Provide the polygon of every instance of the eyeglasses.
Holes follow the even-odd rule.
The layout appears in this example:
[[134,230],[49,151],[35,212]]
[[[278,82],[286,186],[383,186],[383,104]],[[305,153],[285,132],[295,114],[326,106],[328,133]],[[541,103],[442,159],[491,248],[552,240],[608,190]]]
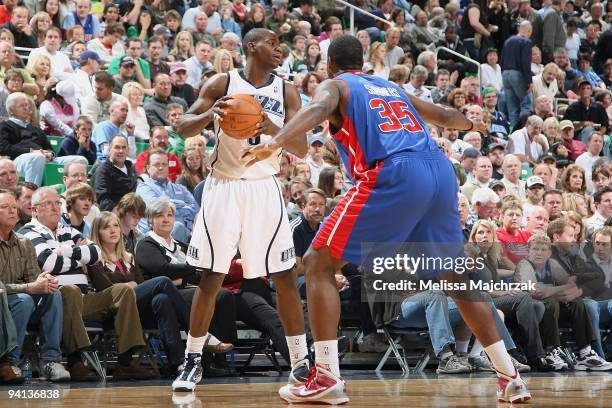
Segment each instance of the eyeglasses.
[[57,200],[58,201],[45,201],[34,205],[35,207],[48,208],[53,208],[53,207],[57,208],[61,208],[62,204],[61,201]]

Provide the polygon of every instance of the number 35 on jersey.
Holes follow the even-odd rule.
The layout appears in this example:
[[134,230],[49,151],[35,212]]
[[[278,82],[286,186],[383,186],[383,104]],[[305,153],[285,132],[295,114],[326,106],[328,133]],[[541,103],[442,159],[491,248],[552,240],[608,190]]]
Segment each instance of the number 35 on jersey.
[[378,115],[385,121],[378,125],[379,130],[385,133],[398,131],[402,129],[411,132],[419,132],[423,131],[423,128],[409,109],[410,109],[407,103],[401,100],[389,101],[379,98],[369,100],[369,107],[378,112]]

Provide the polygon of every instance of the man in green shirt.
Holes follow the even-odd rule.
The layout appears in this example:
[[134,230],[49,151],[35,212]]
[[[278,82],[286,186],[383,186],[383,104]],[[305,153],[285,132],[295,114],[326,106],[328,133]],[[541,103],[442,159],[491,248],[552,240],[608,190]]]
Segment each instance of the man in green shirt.
[[178,123],[184,114],[183,106],[177,103],[169,103],[166,108],[166,120],[169,125],[165,127],[168,133],[170,139],[169,142],[170,146],[168,151],[175,154],[179,157],[182,157],[185,147],[184,139],[178,134]]
[[[143,41],[137,37],[135,38],[130,38],[127,42],[127,55],[131,57],[138,62],[135,66],[134,77],[133,79],[139,83],[145,89],[151,89],[151,79],[149,63],[141,57],[143,53]],[[115,57],[109,65],[107,72],[113,75],[117,75],[119,72],[119,64],[122,57]]]

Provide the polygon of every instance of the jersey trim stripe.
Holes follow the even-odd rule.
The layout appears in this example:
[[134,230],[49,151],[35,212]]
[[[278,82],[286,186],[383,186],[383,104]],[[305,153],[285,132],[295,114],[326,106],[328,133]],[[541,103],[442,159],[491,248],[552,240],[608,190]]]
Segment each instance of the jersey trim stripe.
[[[211,164],[211,174],[214,169],[214,164],[218,161],[219,157],[219,146],[220,140],[219,135],[221,131],[221,127],[219,126],[218,126],[215,137],[216,139],[215,148],[214,150],[215,156]],[[224,91],[224,95],[226,96],[230,86],[231,76],[229,73],[225,75],[227,76],[227,81],[226,86]]]
[[258,87],[256,86],[247,79],[245,73],[244,75],[244,70],[242,70],[238,71],[238,73],[241,78],[252,86],[256,89],[264,88],[270,85],[274,82],[276,75],[270,73],[270,75],[267,81],[264,85]]
[[220,140],[219,136],[221,129],[220,127],[219,127],[216,134],[216,140],[214,152],[215,153],[215,157],[211,164],[211,174],[214,170],[214,166],[218,160],[220,153],[219,155]]
[[266,252],[265,262],[266,270],[266,275],[268,276],[270,275],[269,266],[269,257],[272,246],[280,228],[282,221],[282,217],[285,215],[282,209],[284,204],[282,193],[279,186],[277,179],[273,177],[274,182],[278,192],[279,202],[280,215],[277,226],[273,235],[272,239],[271,239]]
[[205,212],[203,207],[200,212],[201,212],[205,230],[210,249],[211,257],[211,261],[210,272],[214,272],[213,268],[214,266],[214,248],[212,242],[212,241],[208,228],[205,217]]
[[[384,162],[379,162],[377,167],[366,172],[364,176],[338,205],[320,229],[317,235],[311,245],[314,249],[318,249],[324,246],[328,247],[332,256],[338,259],[343,259],[343,255],[344,249],[351,236],[353,228],[359,217],[360,212],[366,204],[376,184],[378,175],[380,171],[384,166]],[[349,217],[345,218],[349,212]]]
[[226,75],[227,77],[227,81],[226,86],[224,91],[224,95],[227,95],[228,89],[229,91],[231,75],[230,76],[228,72]]

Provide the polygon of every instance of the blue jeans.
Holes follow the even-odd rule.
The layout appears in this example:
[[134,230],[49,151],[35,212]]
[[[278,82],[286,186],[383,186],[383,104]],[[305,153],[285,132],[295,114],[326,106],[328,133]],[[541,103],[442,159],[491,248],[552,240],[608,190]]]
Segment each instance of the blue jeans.
[[15,325],[9,308],[4,284],[0,280],[0,361],[4,361],[5,357],[13,350],[17,347],[17,337]]
[[522,113],[530,112],[532,109],[532,105],[530,95],[528,91],[528,85],[521,72],[513,70],[507,70],[502,72],[502,77],[504,89],[505,100],[508,112],[508,118],[510,123],[513,128]]
[[[418,293],[403,300],[401,306],[401,316],[395,321],[390,324],[398,328],[428,328],[434,352],[437,356],[443,349],[447,345],[455,344],[455,338],[452,329],[452,325],[449,319],[449,306],[447,296],[441,291],[428,291]],[[456,322],[455,326],[461,323]]]
[[[42,186],[45,165],[47,162],[46,158],[42,155],[38,153],[25,153],[15,158],[14,163],[20,173],[25,179],[25,181],[34,183],[38,186]],[[89,163],[85,157],[77,155],[68,155],[70,156],[56,157],[51,161],[52,163],[65,165],[74,162],[79,162],[87,166]]]
[[8,304],[16,327],[18,346],[8,354],[8,361],[15,363],[19,363],[27,328],[29,324],[40,323],[39,334],[41,358],[44,362],[60,362],[62,358],[60,346],[62,338],[63,322],[63,309],[61,292],[57,291],[56,293],[47,295],[31,295],[24,293],[12,294],[8,295]]
[[188,330],[190,313],[189,306],[182,297],[179,291],[174,285],[170,278],[163,276],[159,276],[143,282],[134,288],[138,310],[143,328],[159,328],[161,340],[166,350],[169,366],[178,366],[183,362],[185,349],[180,336],[181,328]]
[[[507,350],[511,350],[517,348],[505,324],[501,319],[491,299],[489,297],[488,303],[490,304],[494,319],[496,323],[501,339],[503,340]],[[448,299],[449,314],[449,318],[451,325],[455,326],[459,324],[464,323],[463,319],[456,305],[452,299]]]
[[[596,352],[603,358],[605,358],[605,354],[602,342],[600,329],[608,329],[612,328],[612,300],[597,301],[592,299],[584,298],[583,301],[592,326],[595,337],[595,343],[594,347]],[[610,339],[606,343],[606,350],[608,353],[612,353],[612,345]]]
[[[436,355],[447,345],[456,343],[452,328],[464,323],[455,303],[441,291],[429,291],[419,293],[404,300],[401,305],[402,311],[402,315],[392,325],[399,328],[429,328],[430,336]],[[489,299],[493,315],[501,337],[504,342],[507,349],[510,350],[516,348],[516,346],[504,323],[500,318],[491,300]]]

